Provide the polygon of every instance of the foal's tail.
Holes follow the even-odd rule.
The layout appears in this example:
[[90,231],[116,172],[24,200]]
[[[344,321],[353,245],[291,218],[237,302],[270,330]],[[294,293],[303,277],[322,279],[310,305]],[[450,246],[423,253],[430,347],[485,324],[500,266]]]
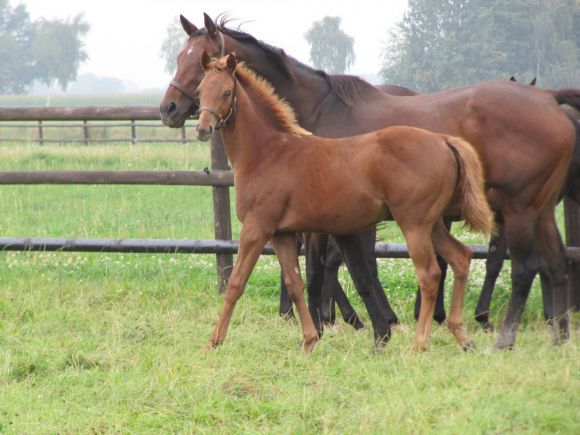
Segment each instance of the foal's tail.
[[459,166],[459,175],[458,188],[461,210],[461,216],[464,220],[466,225],[470,230],[482,232],[487,235],[491,234],[494,229],[493,219],[493,215],[484,192],[484,174],[481,162],[477,153],[470,143],[458,137],[446,136],[446,141],[457,158]]
[[559,105],[566,104],[570,106],[576,110],[576,111],[580,111],[580,88],[563,88],[561,89],[548,89],[548,90],[556,100]]

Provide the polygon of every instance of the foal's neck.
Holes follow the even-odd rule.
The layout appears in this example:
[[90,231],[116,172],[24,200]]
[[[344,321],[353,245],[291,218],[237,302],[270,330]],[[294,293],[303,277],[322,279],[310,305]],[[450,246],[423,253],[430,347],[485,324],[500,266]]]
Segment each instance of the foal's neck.
[[270,138],[275,134],[284,133],[277,129],[275,124],[266,114],[264,108],[255,104],[247,91],[241,83],[237,80],[236,85],[236,94],[237,102],[235,110],[230,121],[222,130],[222,137],[227,156],[231,163],[234,170],[239,170],[246,166],[254,164],[266,153],[271,145]]

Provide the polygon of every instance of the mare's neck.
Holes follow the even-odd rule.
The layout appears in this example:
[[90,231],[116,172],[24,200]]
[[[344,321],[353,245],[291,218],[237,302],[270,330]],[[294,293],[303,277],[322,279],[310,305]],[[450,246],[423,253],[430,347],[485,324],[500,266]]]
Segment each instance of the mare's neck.
[[246,65],[272,84],[278,95],[289,103],[294,109],[299,124],[307,130],[314,130],[315,124],[319,117],[320,104],[328,96],[331,91],[330,85],[325,78],[320,75],[314,70],[291,57],[286,57],[290,75],[285,74],[266,60],[259,58],[254,60],[255,53],[245,52],[240,57],[245,61]]
[[274,123],[266,116],[263,109],[253,102],[251,97],[240,81],[236,81],[236,92],[237,104],[234,112],[227,125],[222,128],[222,137],[226,153],[231,163],[234,170],[241,170],[249,165],[255,165],[258,160],[265,151],[270,139],[277,132]]

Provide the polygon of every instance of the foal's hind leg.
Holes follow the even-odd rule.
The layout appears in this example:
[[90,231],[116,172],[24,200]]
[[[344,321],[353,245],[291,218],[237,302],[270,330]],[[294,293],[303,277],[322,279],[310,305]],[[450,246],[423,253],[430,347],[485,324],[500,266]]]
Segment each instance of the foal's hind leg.
[[294,234],[276,234],[271,240],[274,249],[278,257],[284,278],[289,294],[297,309],[304,337],[303,348],[304,352],[309,352],[313,350],[318,340],[318,334],[305,301],[304,294],[304,284],[300,275],[298,258],[295,246],[295,238]]
[[419,226],[407,227],[399,223],[405,237],[410,255],[415,269],[422,297],[421,305],[417,327],[417,331],[414,346],[415,351],[427,350],[429,346],[429,339],[435,304],[436,296],[441,276],[441,272],[436,260],[434,249],[431,238],[432,234],[432,225],[428,225],[424,224]]
[[454,274],[453,291],[451,304],[447,321],[448,327],[464,350],[474,347],[474,343],[466,333],[463,322],[462,311],[470,264],[472,256],[471,250],[453,237],[445,227],[441,221],[435,227],[433,233],[433,241],[436,252],[444,258],[452,268]]

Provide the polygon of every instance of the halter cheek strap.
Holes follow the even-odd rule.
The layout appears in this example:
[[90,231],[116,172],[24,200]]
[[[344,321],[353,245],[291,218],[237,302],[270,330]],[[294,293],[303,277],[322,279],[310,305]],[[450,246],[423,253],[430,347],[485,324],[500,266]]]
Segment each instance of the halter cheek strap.
[[[197,98],[195,97],[194,93],[189,90],[175,79],[170,82],[170,86],[173,86],[193,101]],[[220,58],[223,58],[225,54],[225,43],[223,33],[217,30],[220,40]]]

